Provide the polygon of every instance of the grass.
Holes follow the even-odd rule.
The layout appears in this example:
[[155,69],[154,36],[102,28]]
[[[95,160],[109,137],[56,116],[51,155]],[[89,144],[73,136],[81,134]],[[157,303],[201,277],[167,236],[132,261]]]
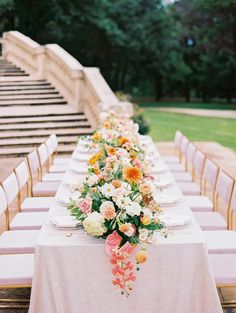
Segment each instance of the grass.
[[188,103],[184,102],[174,102],[176,101],[170,102],[163,102],[165,101],[160,102],[148,101],[147,102],[143,101],[145,102],[140,102],[139,105],[144,108],[151,107],[166,107],[185,108],[202,109],[206,109],[225,110],[236,110],[236,103],[232,104],[220,103],[210,103],[192,102]]
[[155,141],[173,141],[175,132],[178,129],[184,133],[190,140],[197,141],[215,141],[219,143],[236,151],[236,119],[231,119],[208,117],[191,116],[191,115],[175,113],[159,112],[150,108],[148,108],[143,111],[145,116],[151,124],[151,130],[150,134]]

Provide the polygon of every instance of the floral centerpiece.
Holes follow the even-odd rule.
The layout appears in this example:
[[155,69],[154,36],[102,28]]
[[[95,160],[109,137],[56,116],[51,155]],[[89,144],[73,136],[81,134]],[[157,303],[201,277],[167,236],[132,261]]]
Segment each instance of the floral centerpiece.
[[147,253],[145,247],[145,243],[152,243],[154,231],[161,231],[165,237],[165,227],[159,218],[161,210],[154,198],[155,186],[148,164],[145,159],[145,152],[139,142],[138,126],[130,120],[123,117],[116,117],[112,113],[105,117],[102,127],[96,131],[90,139],[89,145],[98,151],[90,158],[88,166],[88,174],[79,189],[81,195],[77,201],[71,201],[69,208],[72,215],[81,222],[86,232],[92,236],[105,238],[105,248],[107,253],[110,257],[110,261],[113,266],[112,271],[114,276],[113,283],[123,294],[129,295],[132,289],[133,282],[136,278],[134,273],[135,269],[134,263],[130,257],[135,254],[136,265],[136,269],[139,270],[139,264],[144,263],[147,259]]

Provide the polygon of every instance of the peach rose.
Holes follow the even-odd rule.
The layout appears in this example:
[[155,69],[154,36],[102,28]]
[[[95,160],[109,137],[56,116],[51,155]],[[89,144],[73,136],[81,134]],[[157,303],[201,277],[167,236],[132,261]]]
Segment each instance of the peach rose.
[[89,197],[84,198],[86,199],[79,199],[76,203],[76,204],[79,208],[84,214],[89,214],[91,212],[92,208],[92,199]]
[[140,217],[142,218],[140,219],[143,225],[147,226],[148,225],[151,223],[151,220],[149,216],[142,216],[144,217]]
[[142,263],[146,262],[147,258],[148,258],[147,253],[146,251],[142,250],[136,254],[135,258],[137,263],[140,264],[138,263]]
[[105,219],[110,220],[114,218],[115,218],[116,214],[115,208],[113,203],[110,201],[105,201],[105,203],[104,201],[100,207],[100,211],[102,215]]
[[145,195],[150,194],[152,191],[152,189],[149,183],[144,183],[140,185],[140,192]]

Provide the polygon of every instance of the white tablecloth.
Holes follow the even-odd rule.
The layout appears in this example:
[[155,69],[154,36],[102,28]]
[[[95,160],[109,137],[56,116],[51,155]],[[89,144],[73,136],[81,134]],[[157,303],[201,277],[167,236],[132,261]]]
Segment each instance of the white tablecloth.
[[[42,228],[35,251],[35,270],[32,289],[29,313],[161,313],[218,313],[222,312],[209,262],[203,234],[186,203],[182,200],[175,206],[166,208],[166,212],[191,215],[193,219],[191,223],[183,228],[171,231],[167,239],[157,235],[156,244],[148,245],[148,261],[141,266],[141,271],[137,273],[137,279],[134,283],[134,290],[128,298],[117,293],[115,288],[112,284],[111,266],[108,257],[105,252],[103,239],[93,238],[85,234],[83,230],[71,231],[72,237],[66,236],[69,231],[56,229],[49,221],[50,217],[68,214],[65,208],[55,201],[50,210],[48,220]],[[170,178],[173,183],[167,188],[162,190],[166,193],[182,195],[171,174],[168,171],[158,176]],[[62,183],[55,197],[70,195],[68,188]],[[80,176],[68,171],[65,175],[65,180],[72,180]],[[72,160],[71,165],[79,164]]]

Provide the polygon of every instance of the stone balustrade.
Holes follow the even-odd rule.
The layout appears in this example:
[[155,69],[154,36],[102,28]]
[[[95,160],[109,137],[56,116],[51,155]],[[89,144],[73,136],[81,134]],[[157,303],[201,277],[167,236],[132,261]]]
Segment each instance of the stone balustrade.
[[101,74],[98,68],[92,68],[84,67],[73,57],[62,48],[56,44],[50,44],[43,46],[17,31],[10,31],[3,34],[3,57],[18,66],[37,79],[46,79],[58,89],[68,103],[84,111],[93,127],[97,126],[101,112],[116,108],[120,112],[131,115],[133,114],[132,104],[120,102],[116,96],[112,91]]

